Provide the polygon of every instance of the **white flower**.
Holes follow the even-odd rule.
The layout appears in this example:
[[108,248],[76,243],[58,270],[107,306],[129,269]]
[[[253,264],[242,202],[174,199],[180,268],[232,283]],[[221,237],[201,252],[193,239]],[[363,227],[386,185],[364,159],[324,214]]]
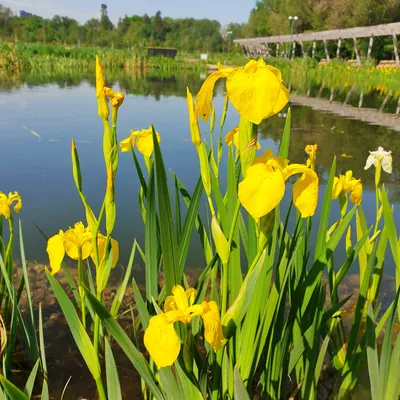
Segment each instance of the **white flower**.
[[375,151],[370,151],[370,154],[366,162],[366,164],[364,168],[366,170],[370,168],[372,164],[376,167],[378,165],[378,161],[381,160],[381,165],[383,170],[388,173],[392,173],[392,160],[391,151],[386,151],[381,147],[377,147],[379,148]]

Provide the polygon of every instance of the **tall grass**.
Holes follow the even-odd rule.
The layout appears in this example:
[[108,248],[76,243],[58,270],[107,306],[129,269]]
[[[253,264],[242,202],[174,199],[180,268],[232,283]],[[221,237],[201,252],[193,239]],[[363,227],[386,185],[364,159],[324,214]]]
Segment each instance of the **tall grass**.
[[18,43],[16,44],[0,44],[0,72],[11,74],[25,73],[31,71],[54,72],[61,73],[76,70],[93,70],[93,63],[92,61],[96,54],[101,55],[105,69],[120,69],[133,70],[149,68],[165,71],[178,71],[188,69],[196,70],[202,67],[197,63],[186,63],[183,58],[173,59],[162,57],[149,57],[145,48],[139,47],[131,50],[111,49],[101,49],[85,47],[65,47],[56,45],[28,44]]

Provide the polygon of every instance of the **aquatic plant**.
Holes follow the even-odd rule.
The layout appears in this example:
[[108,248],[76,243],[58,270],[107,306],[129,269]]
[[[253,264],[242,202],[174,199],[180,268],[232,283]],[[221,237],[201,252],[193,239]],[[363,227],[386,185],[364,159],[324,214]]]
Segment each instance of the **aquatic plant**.
[[[328,363],[340,378],[337,391],[340,398],[352,392],[363,370],[369,368],[373,398],[396,399],[400,393],[397,368],[400,340],[391,345],[395,322],[400,311],[398,300],[400,289],[400,247],[387,192],[380,179],[381,167],[389,173],[389,153],[380,149],[371,153],[366,166],[375,164],[376,212],[374,224],[369,227],[362,205],[362,183],[350,171],[336,177],[336,160],[332,164],[323,199],[319,199],[319,178],[315,166],[318,159],[318,144],[310,144],[304,149],[309,159],[303,164],[288,161],[292,113],[289,108],[277,156],[269,149],[257,156],[259,123],[285,108],[289,95],[279,71],[262,61],[250,61],[243,67],[220,69],[206,79],[195,100],[186,88],[190,135],[199,159],[199,175],[192,194],[172,171],[169,181],[161,150],[161,136],[153,126],[142,130],[133,129],[129,137],[119,142],[117,136],[118,115],[125,95],[107,88],[100,61],[96,58],[96,92],[99,116],[103,124],[103,155],[107,180],[101,208],[96,214],[86,198],[76,143],[72,141],[71,152],[73,177],[87,219],[49,238],[48,245],[51,270],[47,275],[76,343],[96,384],[100,399],[122,399],[122,393],[110,340],[119,345],[141,377],[143,398],[169,399],[286,398],[317,399],[324,363]],[[131,154],[140,183],[138,201],[145,232],[143,248],[134,240],[130,261],[111,307],[107,308],[103,295],[119,253],[113,234],[117,209],[114,188],[119,159],[118,146],[123,152]],[[134,277],[132,283],[135,305],[132,324],[144,333],[131,339],[118,322],[119,309],[131,276],[133,260],[138,254],[145,264],[145,290],[141,293]],[[386,310],[378,304],[385,254],[389,243],[396,266],[396,297]],[[356,259],[359,266],[360,286],[350,327],[346,326],[342,317],[351,295],[341,298],[340,285]],[[206,265],[195,283],[189,284],[184,272],[193,231],[199,235]],[[215,80],[227,77],[227,88],[216,147],[214,143],[215,111],[212,102]],[[224,125],[230,103],[239,113],[239,127],[228,134],[223,148]],[[63,260],[65,253],[78,262],[78,274],[75,282]],[[198,121],[198,116],[210,122],[209,143],[203,138]],[[340,219],[330,226],[332,200],[340,203]],[[57,278],[63,273],[67,278],[74,297],[70,299]],[[388,321],[380,360],[377,352],[378,338]],[[203,191],[207,199],[208,220],[199,212]],[[283,195],[292,187],[292,200],[288,207],[282,203]],[[12,393],[8,382],[0,378],[6,393]],[[312,224],[318,226],[316,241],[311,234]],[[337,266],[339,252],[345,253],[345,259]],[[290,228],[289,220],[295,220],[294,229]],[[10,207],[9,197],[4,195],[4,200]],[[99,232],[104,224],[105,236]],[[165,279],[161,285],[160,271]],[[226,164],[221,162],[226,152]],[[298,176],[291,186],[293,175]]]

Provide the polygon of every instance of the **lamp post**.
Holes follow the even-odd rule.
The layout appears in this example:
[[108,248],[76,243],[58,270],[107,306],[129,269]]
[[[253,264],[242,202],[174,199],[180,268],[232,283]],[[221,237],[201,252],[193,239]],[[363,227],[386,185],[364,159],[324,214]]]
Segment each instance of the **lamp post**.
[[228,42],[228,53],[232,52],[231,51],[231,47],[232,37],[233,31],[231,30],[229,31],[227,31],[228,39],[229,37]]
[[[290,32],[291,38],[293,34],[294,22],[294,21],[298,20],[298,16],[289,16],[288,18],[290,22],[291,28],[290,27]],[[289,60],[292,51],[293,39],[290,44],[289,56]]]

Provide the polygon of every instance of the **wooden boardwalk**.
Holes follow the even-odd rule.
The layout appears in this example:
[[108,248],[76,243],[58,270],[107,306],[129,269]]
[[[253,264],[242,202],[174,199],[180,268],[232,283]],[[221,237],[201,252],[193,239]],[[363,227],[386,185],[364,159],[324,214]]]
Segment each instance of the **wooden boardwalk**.
[[327,41],[337,41],[337,46],[336,57],[340,57],[341,44],[343,39],[353,39],[355,53],[358,65],[361,65],[361,63],[357,41],[358,38],[370,38],[367,55],[367,59],[370,58],[374,37],[383,36],[391,36],[393,41],[394,49],[394,57],[398,66],[400,64],[398,48],[397,37],[400,33],[400,22],[385,24],[372,26],[322,31],[318,32],[303,33],[288,35],[284,35],[234,40],[234,42],[240,44],[248,55],[269,55],[270,51],[270,44],[276,45],[276,56],[279,56],[279,50],[280,44],[287,43],[292,43],[292,51],[291,58],[294,58],[296,44],[299,44],[302,51],[303,56],[307,57],[304,47],[304,42],[313,42],[312,49],[312,56],[314,59],[316,47],[316,41],[322,41],[324,45],[327,62],[331,61],[327,46]]

